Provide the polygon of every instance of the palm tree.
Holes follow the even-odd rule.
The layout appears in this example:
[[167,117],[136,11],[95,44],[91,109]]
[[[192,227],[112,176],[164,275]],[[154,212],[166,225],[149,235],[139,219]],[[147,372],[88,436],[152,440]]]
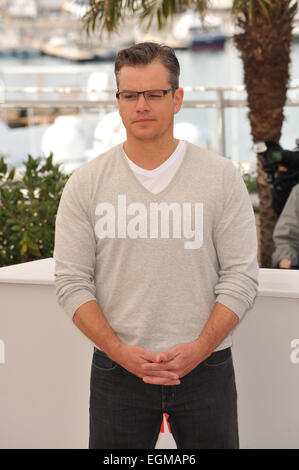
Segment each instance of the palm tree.
[[[234,35],[234,41],[237,48],[240,52],[244,70],[244,79],[248,97],[249,117],[253,142],[270,140],[279,141],[284,117],[283,111],[285,103],[289,77],[290,50],[292,39],[292,28],[293,18],[297,10],[297,1],[291,0],[234,0],[232,8],[233,17],[239,31]],[[209,0],[90,0],[90,7],[83,19],[84,27],[88,34],[96,29],[101,35],[104,30],[110,33],[116,30],[120,24],[124,22],[128,14],[138,15],[141,21],[148,19],[147,31],[156,17],[159,30],[165,25],[170,17],[185,8],[195,7],[203,17],[209,6]],[[258,160],[258,188],[260,204],[259,208],[260,220],[260,267],[272,267],[272,251],[273,247],[272,234],[276,221],[276,217],[271,205],[272,186],[266,182],[259,155]]]
[[[279,142],[284,118],[283,110],[285,105],[289,76],[290,49],[292,40],[292,24],[298,3],[291,0],[266,0],[262,1],[234,0],[233,10],[240,32],[234,35],[234,40],[237,48],[241,54],[244,72],[244,79],[248,97],[249,117],[253,142],[269,140]],[[276,216],[271,206],[272,198],[272,185],[266,183],[261,161],[258,156],[258,178],[260,233],[260,259],[262,267],[271,267],[273,243],[272,235],[276,220]]]

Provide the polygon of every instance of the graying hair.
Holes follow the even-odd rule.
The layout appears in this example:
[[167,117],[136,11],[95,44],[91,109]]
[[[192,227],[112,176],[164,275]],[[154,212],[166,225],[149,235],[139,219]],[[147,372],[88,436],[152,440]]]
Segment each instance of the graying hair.
[[180,66],[177,58],[172,48],[166,45],[153,42],[142,42],[144,43],[139,43],[130,47],[119,51],[115,60],[115,64],[114,71],[116,79],[117,87],[119,90],[119,73],[122,67],[126,65],[132,66],[145,65],[149,64],[156,60],[158,60],[165,66],[169,73],[169,82],[173,90],[179,87],[179,82]]

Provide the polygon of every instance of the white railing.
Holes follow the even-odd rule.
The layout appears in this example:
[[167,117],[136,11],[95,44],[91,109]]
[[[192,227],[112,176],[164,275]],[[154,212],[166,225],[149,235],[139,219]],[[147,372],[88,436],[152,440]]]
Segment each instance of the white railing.
[[[25,108],[29,109],[48,108],[68,108],[85,109],[116,108],[117,106],[115,98],[111,99],[92,100],[80,98],[79,94],[99,93],[104,93],[114,95],[115,89],[72,87],[5,87],[0,79],[0,109],[16,109]],[[246,92],[245,86],[241,85],[240,86],[224,87],[185,86],[183,88],[186,93],[193,92],[208,93],[212,92],[216,93],[216,98],[212,99],[185,99],[183,102],[183,108],[213,108],[217,110],[217,128],[218,150],[221,154],[225,155],[225,114],[224,112],[226,108],[234,108],[247,107],[248,103],[247,99],[241,99],[233,97],[226,98],[225,93],[232,92],[230,93]],[[13,93],[37,94],[38,98],[33,100],[27,99],[7,99],[8,95]],[[285,106],[290,106],[294,107],[299,106],[299,99],[287,99]],[[59,99],[43,99],[43,95],[49,93],[59,93]],[[289,86],[287,90],[299,90],[299,85],[294,86]],[[87,66],[83,71],[94,71],[95,69]],[[75,99],[69,95],[78,94],[78,98]],[[72,69],[79,70],[75,65]],[[43,74],[48,72],[43,69]],[[70,67],[66,67],[69,73]],[[63,68],[59,71],[63,74]],[[80,68],[81,73],[83,68]]]

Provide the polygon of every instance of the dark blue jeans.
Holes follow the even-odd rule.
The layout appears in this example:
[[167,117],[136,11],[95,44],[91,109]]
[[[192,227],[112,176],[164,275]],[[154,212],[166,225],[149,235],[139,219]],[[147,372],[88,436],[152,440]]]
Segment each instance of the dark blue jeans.
[[103,352],[95,348],[92,361],[90,387],[90,426],[89,449],[154,449],[159,435],[164,412],[169,415],[168,421],[178,449],[200,449],[231,448],[235,449],[239,448],[237,413],[237,396],[234,370],[230,348],[215,352],[184,377],[179,385],[169,386],[148,384],[113,361]]

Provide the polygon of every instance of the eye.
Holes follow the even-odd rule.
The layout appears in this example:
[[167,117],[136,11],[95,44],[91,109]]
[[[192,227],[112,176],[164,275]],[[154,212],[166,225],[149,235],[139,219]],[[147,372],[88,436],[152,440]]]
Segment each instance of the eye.
[[147,96],[147,98],[155,100],[155,99],[159,99],[163,96],[163,92],[157,91],[153,92],[151,92],[146,94]]
[[122,95],[124,99],[130,101],[128,100],[132,100],[136,99],[136,94],[132,93],[123,93]]

